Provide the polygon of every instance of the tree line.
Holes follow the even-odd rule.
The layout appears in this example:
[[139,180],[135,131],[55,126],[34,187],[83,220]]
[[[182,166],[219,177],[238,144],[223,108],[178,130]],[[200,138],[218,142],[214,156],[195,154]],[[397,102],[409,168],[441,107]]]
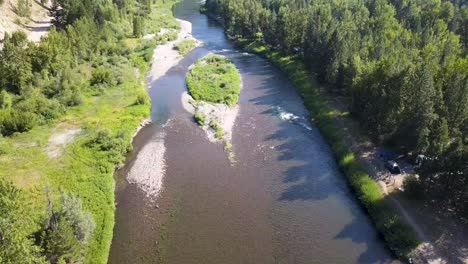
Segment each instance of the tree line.
[[317,0],[207,0],[205,7],[208,11],[219,16],[224,23],[228,34],[235,39],[246,39],[259,42],[279,51],[284,55],[302,60],[331,95],[344,96],[351,113],[376,142],[390,146],[400,152],[414,156],[422,154],[428,158],[418,171],[420,177],[415,188],[422,189],[421,193],[436,201],[441,208],[449,208],[468,219],[468,60],[468,0],[365,0],[359,1]]

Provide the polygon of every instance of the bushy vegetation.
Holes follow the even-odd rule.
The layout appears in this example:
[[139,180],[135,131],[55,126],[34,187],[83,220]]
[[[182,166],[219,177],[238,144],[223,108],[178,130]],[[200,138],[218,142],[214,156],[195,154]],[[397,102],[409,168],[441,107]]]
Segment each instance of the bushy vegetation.
[[198,125],[202,126],[206,125],[206,116],[198,112],[196,114],[195,112],[194,118]]
[[222,139],[224,136],[224,132],[222,128],[216,121],[212,120],[211,120],[209,124],[210,127],[214,130],[215,130],[215,135],[216,139]]
[[149,95],[145,92],[139,92],[136,99],[135,104],[140,105],[148,105],[150,104],[150,100]]
[[0,263],[77,263],[83,261],[87,241],[91,238],[95,228],[95,223],[90,213],[83,209],[81,199],[75,196],[64,193],[56,199],[47,196],[46,204],[37,207],[28,201],[32,197],[12,184],[0,179],[0,211],[3,217],[0,223]]
[[[144,19],[144,35],[150,30],[160,31],[161,27],[178,28],[170,8],[175,1],[164,1],[151,5],[152,1],[106,1],[56,0],[52,12],[55,18],[55,26],[39,44],[30,43],[22,32],[17,32],[6,36],[3,48],[0,52],[0,254],[0,263],[107,263],[114,222],[114,185],[113,174],[115,165],[123,162],[126,154],[131,148],[131,137],[141,120],[149,114],[149,100],[142,84],[156,45],[174,36],[173,30],[161,39],[143,40],[132,37],[133,17],[138,16]],[[82,128],[80,135],[64,149],[59,157],[51,157],[46,153],[51,135],[69,127]],[[50,193],[43,191],[44,186],[52,186]],[[156,20],[151,18],[165,16]]]
[[[429,197],[439,209],[454,212],[468,219],[468,166],[467,162],[468,144],[468,74],[467,39],[468,6],[465,1],[431,0],[376,0],[353,1],[327,0],[309,1],[255,0],[206,0],[206,9],[222,20],[229,35],[234,39],[255,42],[259,51],[267,52],[283,65],[291,61],[299,61],[307,76],[315,76],[330,96],[343,96],[352,115],[375,142],[394,148],[404,154],[412,155],[423,154],[432,158],[432,162],[426,162],[418,171],[421,183]],[[302,73],[291,72],[292,79],[297,79]]]
[[185,40],[176,44],[174,47],[175,50],[179,51],[179,53],[183,56],[187,54],[191,51],[196,47],[196,41],[194,40]]
[[198,60],[188,74],[186,79],[189,92],[195,100],[201,100],[214,103],[223,103],[232,106],[238,102],[240,91],[240,76],[234,64],[224,56],[212,54]]

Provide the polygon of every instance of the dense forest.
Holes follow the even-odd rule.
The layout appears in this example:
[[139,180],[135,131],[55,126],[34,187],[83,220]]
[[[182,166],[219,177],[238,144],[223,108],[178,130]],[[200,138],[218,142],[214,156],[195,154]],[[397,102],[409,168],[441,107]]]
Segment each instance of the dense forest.
[[353,116],[377,143],[389,146],[403,154],[413,156],[424,154],[427,159],[417,171],[420,177],[413,187],[442,208],[448,209],[468,218],[468,7],[468,2],[464,0],[366,0],[362,1],[320,0],[207,0],[205,9],[222,19],[229,35],[235,39],[255,41],[279,51],[284,55],[301,59],[330,95],[344,97]]
[[[142,77],[152,57],[155,46],[175,37],[175,31],[144,40],[137,38],[147,33],[159,32],[162,24],[177,27],[174,19],[160,19],[159,14],[152,9],[154,4],[169,10],[172,1],[135,0],[54,0],[50,11],[54,19],[54,24],[47,36],[38,43],[29,42],[25,33],[17,32],[5,36],[0,54],[0,156],[4,165],[0,174],[0,263],[59,263],[106,262],[112,232],[114,203],[112,174],[114,166],[124,160],[124,155],[130,148],[131,136],[137,124],[149,111],[148,97],[143,89]],[[47,168],[45,164],[35,164],[32,156],[26,165],[15,165],[15,158],[21,158],[21,151],[26,152],[28,147],[16,147],[15,136],[37,129],[34,135],[39,138],[49,136],[43,131],[51,131],[55,123],[73,109],[87,110],[85,105],[105,98],[110,91],[118,95],[133,97],[107,100],[116,114],[104,118],[123,118],[107,121],[102,118],[87,124],[81,140],[72,148],[79,156],[62,161],[58,167]],[[22,189],[9,181],[15,166],[41,167],[46,177],[34,188]],[[130,104],[117,113],[117,106],[130,100]],[[28,180],[30,185],[34,185],[34,176],[24,175]],[[29,6],[29,0],[23,0],[17,4]],[[78,111],[76,119],[84,119],[81,115]],[[95,109],[93,115],[100,114]],[[19,15],[28,16],[27,12]]]

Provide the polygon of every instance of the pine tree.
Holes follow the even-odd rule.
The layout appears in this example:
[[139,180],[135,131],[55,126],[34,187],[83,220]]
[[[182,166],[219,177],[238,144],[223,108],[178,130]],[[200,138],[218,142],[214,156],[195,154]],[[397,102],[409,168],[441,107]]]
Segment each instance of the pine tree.
[[133,34],[135,37],[139,37],[143,36],[144,25],[143,24],[143,18],[139,16],[135,16],[133,20]]

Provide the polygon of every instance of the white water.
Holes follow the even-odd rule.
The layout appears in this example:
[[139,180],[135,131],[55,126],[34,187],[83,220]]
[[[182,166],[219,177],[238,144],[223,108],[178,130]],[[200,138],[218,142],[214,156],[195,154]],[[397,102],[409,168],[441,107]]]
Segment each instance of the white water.
[[303,117],[304,116],[299,116],[293,113],[285,111],[282,107],[278,106],[275,106],[274,109],[276,113],[281,120],[287,121],[291,123],[297,124],[301,126],[310,131],[312,130],[312,127],[311,127],[307,118]]

